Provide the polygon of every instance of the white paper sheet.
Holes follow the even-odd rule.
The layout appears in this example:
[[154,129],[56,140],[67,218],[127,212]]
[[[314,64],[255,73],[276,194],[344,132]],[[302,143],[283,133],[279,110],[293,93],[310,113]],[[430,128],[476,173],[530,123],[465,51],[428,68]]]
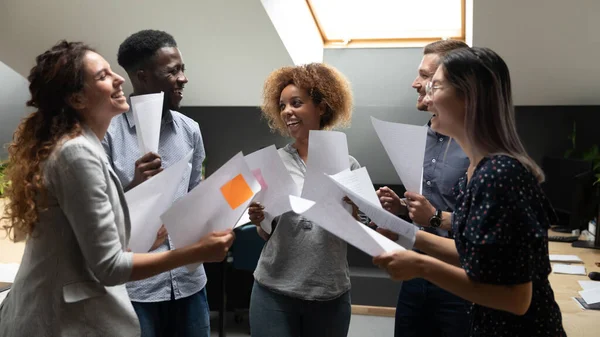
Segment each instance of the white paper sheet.
[[4,263],[0,263],[0,282],[4,282],[13,283],[18,271],[20,264],[16,263],[10,263],[6,264]]
[[294,212],[303,216],[310,220],[314,223],[359,249],[372,256],[377,256],[383,253],[398,250],[404,250],[404,248],[373,230],[358,222],[339,204],[332,201],[328,201],[316,203],[313,201],[293,196],[289,196],[289,200],[291,207]]
[[133,96],[131,98],[131,103],[136,129],[137,138],[141,153],[145,154],[149,152],[153,152],[158,153],[160,131],[163,106],[164,92],[161,93]]
[[585,280],[585,281],[580,280],[578,282],[582,288],[584,290],[588,290],[596,288],[600,288],[600,281],[589,281]]
[[371,116],[372,123],[378,136],[396,171],[407,191],[414,192],[422,194],[423,161],[424,161],[427,131],[427,127],[381,121]]
[[336,174],[342,171],[350,169],[350,165],[348,151],[346,135],[342,132],[330,131],[319,131],[311,130],[309,134],[309,144],[306,176],[301,194],[302,198],[321,202],[324,200],[334,200],[350,212],[352,207],[343,202],[344,194],[338,189],[335,186],[324,174]]
[[583,263],[583,262],[578,256],[574,255],[565,255],[555,254],[551,254],[550,253],[549,258],[551,262],[568,262],[579,263]]
[[162,222],[159,216],[171,206],[175,199],[175,195],[180,184],[184,180],[186,186],[189,182],[191,166],[190,161],[194,151],[191,151],[176,163],[132,189],[125,194],[130,213],[131,223],[131,237],[129,243],[129,247],[133,252],[140,253],[148,252],[156,238],[157,231],[161,228]]
[[265,231],[270,234],[272,230],[271,225],[274,218],[286,212],[291,211],[290,205],[287,196],[289,195],[300,196],[300,191],[299,186],[295,183],[277,151],[276,146],[272,145],[245,156],[246,162],[261,185],[261,190],[254,199],[255,202],[260,202],[264,207],[264,214],[265,218],[261,223],[261,228]]
[[353,171],[347,170],[329,176],[348,190],[349,190],[371,204],[375,207],[382,208],[382,207],[366,167],[362,167]]
[[599,303],[600,301],[600,288],[591,288],[593,289],[579,291],[579,293],[588,305],[589,304]]
[[7,291],[0,292],[0,306],[8,294],[9,292],[9,290],[5,290]]
[[[261,188],[259,183],[252,173],[243,156],[240,152],[185,196],[177,200],[161,217],[167,229],[175,247],[183,247],[196,242],[206,235],[214,231],[221,231],[233,228]],[[241,176],[251,191],[250,196],[233,209],[220,188]],[[198,266],[190,265],[189,270]]]
[[416,238],[417,227],[383,209],[375,191],[367,171],[365,167],[352,171],[344,171],[338,174],[327,177],[355,203],[361,211],[365,214],[376,224],[380,227],[393,231],[399,235],[398,244],[407,249],[412,249]]
[[584,266],[578,265],[555,264],[554,264],[552,268],[554,273],[559,274],[565,274],[582,275],[586,275],[585,268]]

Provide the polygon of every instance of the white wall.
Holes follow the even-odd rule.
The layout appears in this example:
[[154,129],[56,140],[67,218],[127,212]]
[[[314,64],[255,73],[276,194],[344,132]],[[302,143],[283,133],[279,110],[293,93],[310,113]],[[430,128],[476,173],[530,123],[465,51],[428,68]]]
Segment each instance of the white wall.
[[323,41],[314,19],[305,0],[261,0],[262,3],[270,19],[277,31],[295,65],[305,64],[315,62],[323,62]]
[[20,121],[31,109],[25,107],[25,102],[29,99],[28,82],[25,78],[0,61],[0,153],[0,161],[8,158],[6,146],[12,139],[13,133]]
[[515,105],[600,105],[600,0],[475,0],[474,4],[473,31],[473,45],[491,48],[500,54],[505,60],[510,68],[513,86]]
[[[160,29],[171,33],[177,41],[184,58],[189,79],[183,104],[190,106],[257,106],[260,102],[263,83],[268,74],[276,68],[293,63],[259,0],[101,0],[1,0],[0,8],[0,60],[26,77],[36,56],[50,47],[60,39],[81,40],[94,46],[121,74],[125,74],[116,61],[118,46],[129,35],[142,29]],[[130,92],[128,83],[124,88]]]

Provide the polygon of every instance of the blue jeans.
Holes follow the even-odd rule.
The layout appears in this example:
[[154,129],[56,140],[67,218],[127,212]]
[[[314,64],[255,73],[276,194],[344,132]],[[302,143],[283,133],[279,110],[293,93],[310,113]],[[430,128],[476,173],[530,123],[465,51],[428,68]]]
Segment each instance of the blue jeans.
[[316,336],[339,337],[346,337],[348,333],[351,314],[350,291],[337,298],[329,301],[311,301],[294,298],[275,293],[255,282],[252,291],[250,305],[250,325],[252,337],[312,337]]
[[157,302],[132,302],[135,311],[139,319],[142,333],[142,337],[161,337],[165,336],[182,337],[210,337],[210,314],[206,294],[206,287],[192,296],[176,300]]
[[413,279],[402,283],[396,310],[395,329],[395,337],[437,336],[452,337],[462,337],[469,336],[470,326],[470,318],[468,313],[469,303],[456,295],[452,294],[423,279]]

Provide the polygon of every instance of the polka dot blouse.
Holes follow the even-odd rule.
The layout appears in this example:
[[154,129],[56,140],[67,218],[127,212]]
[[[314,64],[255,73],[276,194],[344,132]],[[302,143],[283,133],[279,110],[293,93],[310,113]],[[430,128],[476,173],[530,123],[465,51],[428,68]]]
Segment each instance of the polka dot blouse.
[[474,304],[470,310],[472,317],[471,336],[545,336],[566,336],[562,326],[561,314],[548,279],[551,270],[548,253],[547,230],[550,224],[550,220],[555,214],[535,178],[520,162],[513,158],[501,155],[483,159],[478,165],[470,181],[467,183],[466,175],[460,179],[455,190],[457,194],[457,207],[454,214],[453,229],[461,265],[471,279],[481,283],[501,285],[514,285],[532,282],[533,290],[531,305],[525,315],[519,316],[506,312]]

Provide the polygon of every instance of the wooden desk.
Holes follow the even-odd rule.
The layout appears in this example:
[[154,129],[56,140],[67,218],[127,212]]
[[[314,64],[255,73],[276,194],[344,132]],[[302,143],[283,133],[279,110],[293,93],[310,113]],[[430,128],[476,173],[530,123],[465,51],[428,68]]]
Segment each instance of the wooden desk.
[[[582,290],[577,280],[590,280],[589,277],[581,275],[571,275],[550,273],[549,279],[555,295],[556,300],[561,310],[563,321],[563,325],[569,337],[595,337],[599,335],[600,321],[600,311],[596,310],[583,310],[571,297],[580,297],[578,291]],[[555,242],[549,242],[549,254],[559,254],[576,255],[583,260],[587,273],[594,271],[600,272],[600,267],[595,266],[595,262],[600,262],[600,250],[571,247],[571,243]],[[548,235],[568,235],[550,231]]]

